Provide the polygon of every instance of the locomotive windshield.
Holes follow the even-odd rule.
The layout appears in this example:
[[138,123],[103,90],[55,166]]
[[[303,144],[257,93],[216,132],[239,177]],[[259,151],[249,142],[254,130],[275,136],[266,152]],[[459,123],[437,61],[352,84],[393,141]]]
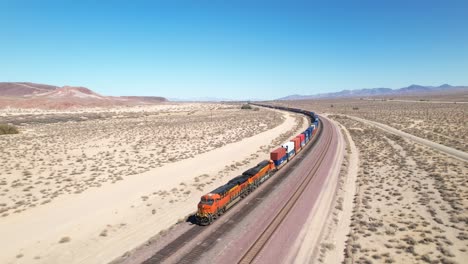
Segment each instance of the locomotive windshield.
[[212,205],[214,201],[213,199],[208,199],[202,198],[201,201],[202,204]]

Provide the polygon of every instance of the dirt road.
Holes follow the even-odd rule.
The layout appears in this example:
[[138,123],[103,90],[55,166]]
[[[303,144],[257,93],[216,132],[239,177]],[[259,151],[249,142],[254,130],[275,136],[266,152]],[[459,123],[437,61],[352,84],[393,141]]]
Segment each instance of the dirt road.
[[361,122],[372,125],[378,128],[391,133],[401,136],[416,142],[434,149],[462,160],[464,161],[468,161],[468,153],[448,147],[416,136],[407,133],[394,128],[387,125],[353,116],[348,116],[348,117]]

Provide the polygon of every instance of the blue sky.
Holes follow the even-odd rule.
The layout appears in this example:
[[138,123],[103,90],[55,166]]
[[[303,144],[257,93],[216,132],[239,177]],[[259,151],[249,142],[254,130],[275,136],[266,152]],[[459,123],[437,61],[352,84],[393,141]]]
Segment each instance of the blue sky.
[[173,98],[210,97],[241,99],[253,98],[272,99],[292,94],[310,94],[360,88],[383,87],[398,88],[412,84],[437,85],[446,83],[468,86],[468,1],[255,1],[240,0],[234,1],[197,0],[189,1],[46,1],[0,0],[0,81],[26,81],[58,85],[84,86],[105,95],[160,95]]

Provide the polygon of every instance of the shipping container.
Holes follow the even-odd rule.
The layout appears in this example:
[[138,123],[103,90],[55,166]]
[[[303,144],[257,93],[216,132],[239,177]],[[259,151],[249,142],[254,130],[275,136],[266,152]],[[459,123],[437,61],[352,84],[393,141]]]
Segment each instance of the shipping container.
[[286,149],[286,153],[287,157],[288,160],[292,159],[295,155],[296,154],[294,146],[294,142],[290,142],[292,141],[288,142],[282,145],[282,147]]
[[277,168],[278,168],[286,161],[288,157],[286,154],[286,149],[282,147],[276,149],[270,153],[270,159],[273,160],[274,163]]
[[290,152],[295,150],[295,146],[294,142],[290,142],[292,141],[288,142],[282,145],[282,147],[286,149],[286,153],[290,153]]
[[315,125],[312,125],[312,136],[316,134],[317,130],[317,125],[313,124]]
[[309,126],[305,131],[306,134],[308,138],[308,141],[312,140],[311,139],[311,130]]
[[283,157],[277,160],[273,160],[274,163],[276,168],[280,168],[288,159],[288,155],[284,155]]
[[281,158],[286,155],[286,149],[282,147],[281,147],[279,148],[278,148],[274,150],[270,153],[270,159],[273,160],[277,160]]
[[300,140],[300,144],[301,148],[305,145],[305,138],[304,134],[300,133],[302,134],[300,134],[297,136]]
[[304,137],[305,144],[307,144],[309,140],[309,137],[307,131],[304,131],[302,134]]
[[301,149],[301,145],[299,136],[294,138],[290,141],[294,143],[294,149],[297,154]]

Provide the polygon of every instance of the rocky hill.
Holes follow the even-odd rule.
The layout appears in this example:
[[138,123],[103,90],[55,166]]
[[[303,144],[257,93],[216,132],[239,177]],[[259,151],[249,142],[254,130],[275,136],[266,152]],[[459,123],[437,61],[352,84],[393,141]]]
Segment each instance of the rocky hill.
[[13,108],[31,108],[54,109],[62,109],[88,107],[101,107],[126,106],[161,103],[168,100],[162,97],[140,96],[124,96],[120,97],[110,96],[104,96],[84,87],[77,87],[67,86],[61,87],[49,85],[21,82],[0,82],[0,108],[12,107]]

